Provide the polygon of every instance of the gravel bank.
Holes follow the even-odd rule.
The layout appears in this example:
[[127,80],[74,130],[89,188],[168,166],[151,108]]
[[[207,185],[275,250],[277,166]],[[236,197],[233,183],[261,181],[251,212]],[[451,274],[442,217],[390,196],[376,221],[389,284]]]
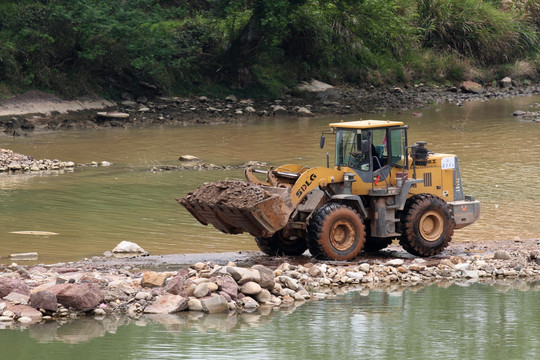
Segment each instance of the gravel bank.
[[[540,279],[540,239],[517,240],[511,241],[457,243],[451,246],[441,255],[430,258],[415,258],[407,255],[394,246],[373,255],[362,255],[357,261],[349,263],[321,262],[306,257],[270,258],[255,252],[247,254],[236,253],[137,257],[124,259],[98,257],[71,263],[32,266],[0,265],[0,328],[10,328],[30,323],[87,317],[103,317],[116,314],[124,314],[132,318],[138,318],[153,314],[171,314],[187,312],[235,314],[295,307],[308,301],[325,299],[354,289],[368,292],[372,290],[399,291],[412,287],[416,288],[435,283],[483,282],[534,288]],[[204,260],[192,263],[185,263],[193,259]]]
[[10,99],[0,100],[0,131],[13,136],[23,136],[33,131],[43,131],[111,127],[136,127],[153,124],[165,124],[189,126],[199,124],[220,124],[250,121],[275,116],[306,117],[328,115],[346,115],[376,112],[418,110],[431,104],[448,103],[460,105],[468,101],[488,101],[492,99],[540,94],[540,86],[525,86],[513,85],[506,87],[484,86],[474,83],[477,87],[446,87],[417,85],[409,87],[396,87],[360,89],[356,88],[334,87],[324,91],[312,92],[298,92],[275,100],[247,99],[238,99],[232,95],[222,99],[203,96],[186,98],[174,97],[158,97],[151,99],[144,97],[133,98],[128,94],[125,100],[116,102],[102,101],[91,98],[74,101],[64,100],[34,90]]

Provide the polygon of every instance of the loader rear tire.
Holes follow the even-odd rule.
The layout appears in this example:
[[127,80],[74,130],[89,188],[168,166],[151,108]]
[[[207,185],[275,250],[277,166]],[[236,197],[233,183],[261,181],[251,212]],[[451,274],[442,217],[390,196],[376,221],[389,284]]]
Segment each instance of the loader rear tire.
[[411,197],[407,201],[401,216],[401,225],[402,233],[400,239],[400,243],[405,250],[413,255],[422,256],[432,256],[442,252],[451,240],[455,225],[452,212],[450,208],[444,200],[436,196],[429,194],[422,194]]
[[321,258],[345,261],[354,259],[359,254],[363,247],[365,242],[365,227],[363,222],[359,215],[355,210],[348,206],[336,203],[329,203],[320,208],[311,219],[307,227],[308,235],[308,247],[312,255],[317,258]]
[[295,237],[291,238],[285,238],[280,230],[272,236],[267,238],[255,238],[257,245],[261,251],[270,256],[281,256],[286,255],[291,256],[295,256],[303,254],[307,249],[307,241],[303,238],[299,238]]

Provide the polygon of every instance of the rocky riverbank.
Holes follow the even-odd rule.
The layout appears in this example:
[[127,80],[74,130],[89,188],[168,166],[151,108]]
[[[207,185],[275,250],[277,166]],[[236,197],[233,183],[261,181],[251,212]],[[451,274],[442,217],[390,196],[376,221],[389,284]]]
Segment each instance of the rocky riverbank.
[[76,165],[70,161],[65,162],[56,159],[52,160],[48,159],[35,159],[31,156],[16,153],[8,149],[0,149],[0,173],[6,172],[9,173],[13,173],[31,171],[61,170],[68,169],[73,169]]
[[[25,173],[55,174],[73,171],[78,167],[99,167],[107,167],[113,164],[107,161],[74,164],[72,161],[63,161],[56,159],[34,159],[33,156],[16,153],[11,150],[0,148],[0,174],[6,174],[13,175]],[[220,165],[204,163],[199,159],[190,155],[184,155],[179,158],[179,165],[167,165],[153,166],[150,171],[155,172],[177,170],[221,170],[244,169],[249,167],[260,166],[266,167],[269,165],[264,162],[250,161],[244,164],[232,166],[228,165]],[[189,157],[189,161],[184,159]]]
[[[519,240],[502,242],[460,243],[451,246],[440,256],[429,258],[412,258],[393,246],[372,256],[364,254],[357,261],[348,263],[324,262],[305,257],[271,258],[255,253],[241,266],[223,256],[220,260],[202,261],[190,264],[167,264],[167,270],[159,269],[165,262],[158,256],[121,259],[98,257],[77,262],[48,265],[25,266],[14,264],[0,266],[0,315],[0,328],[23,326],[30,323],[87,317],[104,317],[115,314],[124,314],[135,319],[151,314],[172,314],[187,312],[231,314],[248,313],[263,309],[285,309],[303,304],[307,301],[324,299],[353,289],[367,291],[378,289],[395,292],[436,283],[487,282],[535,287],[540,279],[540,239]],[[252,264],[261,260],[266,264]]]
[[0,173],[13,174],[18,174],[28,172],[56,172],[73,171],[74,167],[95,166],[109,166],[112,164],[106,161],[86,163],[84,164],[76,164],[71,161],[63,161],[56,159],[35,159],[29,155],[25,155],[13,152],[12,150],[0,148]]
[[0,130],[12,136],[21,136],[33,131],[112,127],[131,127],[155,124],[186,125],[203,124],[218,124],[250,121],[275,116],[308,117],[326,115],[346,115],[375,112],[417,110],[431,104],[444,103],[462,104],[468,101],[486,101],[500,98],[540,94],[540,86],[530,85],[524,86],[507,78],[483,86],[468,80],[455,87],[427,86],[420,84],[409,87],[368,88],[364,89],[354,88],[335,87],[315,81],[301,85],[290,94],[280,99],[269,100],[251,99],[240,99],[233,95],[221,99],[204,96],[186,98],[174,97],[158,97],[151,99],[126,93],[123,100],[116,102],[86,98],[73,101],[63,100],[48,94],[34,91],[4,100],[0,100]]

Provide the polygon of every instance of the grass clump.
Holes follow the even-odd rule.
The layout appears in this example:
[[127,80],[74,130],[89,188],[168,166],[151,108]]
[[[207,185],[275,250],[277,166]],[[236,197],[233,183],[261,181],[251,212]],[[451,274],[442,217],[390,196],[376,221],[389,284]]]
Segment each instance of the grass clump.
[[474,0],[418,0],[418,23],[421,33],[423,47],[438,49],[450,53],[454,53],[475,59],[484,65],[495,64],[512,61],[521,56],[532,53],[537,50],[538,40],[537,30],[532,23],[528,21],[521,11],[502,11],[489,2]]

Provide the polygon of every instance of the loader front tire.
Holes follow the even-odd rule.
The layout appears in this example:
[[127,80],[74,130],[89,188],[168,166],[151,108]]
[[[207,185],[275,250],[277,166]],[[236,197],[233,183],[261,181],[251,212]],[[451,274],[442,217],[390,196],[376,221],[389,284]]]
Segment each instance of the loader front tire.
[[400,243],[405,250],[414,255],[421,256],[432,256],[442,252],[451,240],[455,225],[451,209],[444,200],[436,196],[429,194],[421,194],[409,198],[401,215],[401,225],[402,233],[400,237]]
[[365,227],[363,222],[359,215],[355,210],[348,206],[336,203],[328,203],[320,208],[310,220],[307,228],[308,236],[308,247],[312,255],[317,258],[321,258],[344,261],[352,260],[359,254],[363,247],[366,239]]
[[284,238],[282,231],[277,231],[273,236],[266,238],[255,238],[256,243],[260,250],[266,254],[270,256],[281,256],[286,255],[291,256],[295,256],[303,254],[307,249],[307,243],[305,239],[296,237],[290,238]]

